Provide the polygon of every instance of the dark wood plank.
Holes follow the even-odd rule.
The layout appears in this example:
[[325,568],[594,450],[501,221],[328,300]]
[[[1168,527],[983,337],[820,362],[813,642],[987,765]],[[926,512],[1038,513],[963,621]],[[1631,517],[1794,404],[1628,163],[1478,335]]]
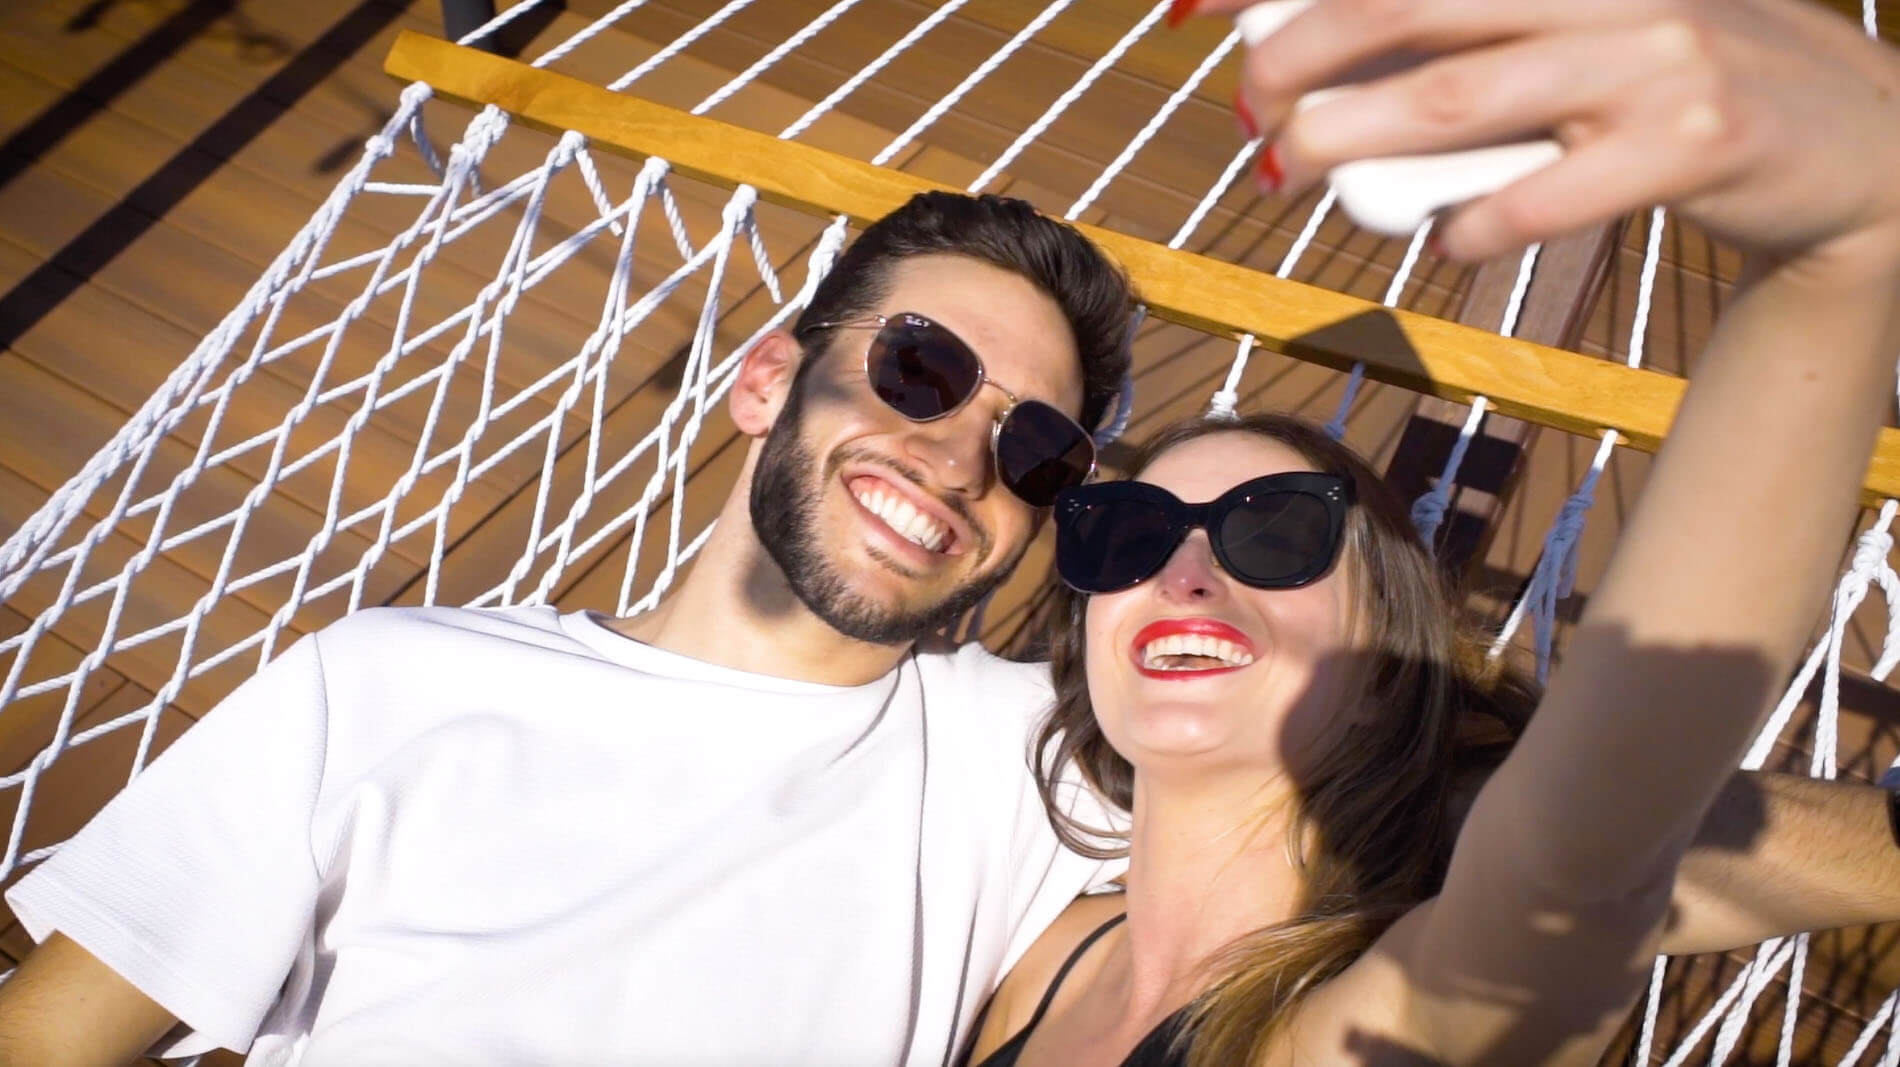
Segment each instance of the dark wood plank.
[[[1535,424],[1502,416],[1487,416],[1474,435],[1455,480],[1457,486],[1436,536],[1437,556],[1449,572],[1461,575],[1474,560],[1483,558],[1505,505],[1520,479],[1523,455],[1538,432]],[[1601,294],[1626,225],[1620,221],[1546,243],[1541,252],[1516,325],[1515,336],[1562,349],[1574,349]],[[1395,462],[1386,469],[1386,480],[1404,499],[1413,500],[1434,488],[1469,416],[1469,407],[1437,398],[1423,398],[1403,433]],[[1522,265],[1519,256],[1490,261],[1480,269],[1456,321],[1493,330],[1503,325]]]

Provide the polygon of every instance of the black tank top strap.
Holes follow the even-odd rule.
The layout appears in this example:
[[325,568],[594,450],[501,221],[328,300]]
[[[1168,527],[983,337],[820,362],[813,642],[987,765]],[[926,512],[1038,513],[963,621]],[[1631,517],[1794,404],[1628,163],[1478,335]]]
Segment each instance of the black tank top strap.
[[1125,920],[1126,912],[1113,917],[1098,927],[1082,940],[1063,963],[1053,977],[1031,1018],[1023,1029],[1024,1033],[1032,1031],[1040,1022],[1050,1006],[1059,988],[1073,967],[1088,950],[1107,932]]
[[[1094,930],[1079,943],[1053,976],[1031,1018],[1025,1025],[981,1062],[977,1067],[1013,1067],[1029,1037],[1049,1009],[1056,993],[1077,961],[1107,932],[1126,918],[1124,913],[1112,918]],[[984,1016],[993,1007],[993,1003],[984,1008]],[[977,1024],[981,1027],[981,1016]]]

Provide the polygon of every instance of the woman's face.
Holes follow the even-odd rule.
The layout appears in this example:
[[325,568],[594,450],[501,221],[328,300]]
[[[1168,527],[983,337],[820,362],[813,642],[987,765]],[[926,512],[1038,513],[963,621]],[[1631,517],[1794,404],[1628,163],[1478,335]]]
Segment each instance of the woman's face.
[[[1344,727],[1350,717],[1342,706],[1353,657],[1350,604],[1351,561],[1343,559],[1317,582],[1295,589],[1259,590],[1235,580],[1217,565],[1204,530],[1195,529],[1157,575],[1127,590],[1090,597],[1085,614],[1087,675],[1091,702],[1107,740],[1144,776],[1177,770],[1203,776],[1214,770],[1298,774]],[[1283,444],[1252,433],[1214,433],[1182,443],[1161,455],[1139,477],[1189,503],[1208,502],[1243,481],[1270,474],[1314,469],[1303,457]],[[1180,646],[1180,637],[1227,642],[1218,656],[1156,654]]]

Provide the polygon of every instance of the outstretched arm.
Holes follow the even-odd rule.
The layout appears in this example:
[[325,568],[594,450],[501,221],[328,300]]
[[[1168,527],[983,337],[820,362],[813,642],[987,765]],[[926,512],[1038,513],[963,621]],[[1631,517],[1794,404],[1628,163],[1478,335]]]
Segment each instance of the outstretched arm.
[[1437,151],[1554,130],[1567,149],[1559,163],[1458,211],[1437,230],[1452,255],[1484,256],[1660,201],[1750,252],[1751,270],[1713,334],[1638,507],[1531,726],[1472,806],[1440,896],[1394,927],[1376,950],[1403,969],[1409,991],[1400,1039],[1453,1064],[1593,1062],[1649,971],[1679,862],[1799,652],[1840,556],[1877,429],[1893,400],[1893,363],[1900,346],[1900,151],[1900,60],[1843,20],[1798,0],[1403,0],[1319,0],[1249,56],[1250,100],[1262,121],[1275,122],[1298,96],[1366,60],[1402,48],[1445,57],[1299,113],[1277,140],[1289,174],[1316,174],[1343,159]]
[[1900,920],[1900,850],[1889,823],[1887,790],[1875,786],[1772,773],[1745,773],[1734,776],[1717,796],[1678,870],[1669,921],[1662,939],[1661,952],[1673,955],[1729,950],[1792,933]]
[[[1740,293],[1719,328],[1618,551],[1526,736],[1474,803],[1442,894],[1409,947],[1414,973],[1433,976],[1421,1021],[1435,1050],[1451,1062],[1543,1062],[1573,1048],[1596,1048],[1639,985],[1677,864],[1797,654],[1838,558],[1876,429],[1892,394],[1892,359],[1900,344],[1892,307],[1900,288],[1900,245],[1858,241],[1772,269]],[[1500,1025],[1473,1025],[1489,1009]],[[1779,523],[1741,520],[1781,515]]]
[[[1773,268],[1739,294],[1718,330],[1637,510],[1543,703],[1521,742],[1474,803],[1441,896],[1390,945],[1418,986],[1416,1032],[1439,1058],[1452,1063],[1592,1061],[1643,980],[1679,861],[1799,650],[1839,555],[1876,427],[1891,396],[1892,355],[1900,346],[1892,308],[1900,285],[1900,240],[1891,245],[1852,242],[1840,252]],[[1777,516],[1782,522],[1741,522],[1740,516]]]

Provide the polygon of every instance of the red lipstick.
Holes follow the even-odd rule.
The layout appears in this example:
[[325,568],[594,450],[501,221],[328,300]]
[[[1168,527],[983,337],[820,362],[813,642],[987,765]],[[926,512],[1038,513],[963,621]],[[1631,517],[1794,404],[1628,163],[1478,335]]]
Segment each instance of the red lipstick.
[[1130,648],[1130,657],[1139,673],[1146,677],[1167,680],[1182,680],[1228,673],[1238,670],[1240,665],[1190,670],[1156,670],[1145,665],[1141,651],[1150,643],[1163,638],[1178,635],[1206,636],[1226,641],[1236,645],[1251,657],[1257,655],[1251,640],[1238,629],[1226,623],[1210,618],[1175,618],[1158,620],[1143,627],[1136,633]]

